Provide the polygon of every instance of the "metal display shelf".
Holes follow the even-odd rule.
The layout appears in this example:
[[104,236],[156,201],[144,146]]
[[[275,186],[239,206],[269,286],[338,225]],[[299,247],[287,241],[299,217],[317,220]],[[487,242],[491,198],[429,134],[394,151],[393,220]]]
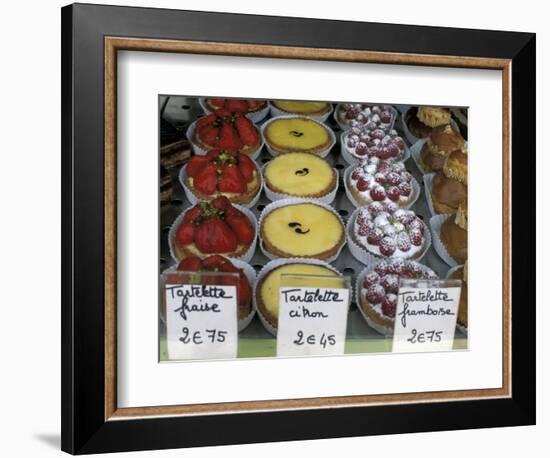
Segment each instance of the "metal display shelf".
[[[379,353],[391,351],[391,339],[377,332],[368,325],[357,308],[357,304],[352,302],[349,312],[345,350],[345,354]],[[177,174],[179,170],[171,171],[174,185],[174,198],[171,203],[160,210],[160,258],[159,273],[175,263],[170,254],[168,243],[168,232],[175,218],[190,205],[178,180]],[[275,357],[276,339],[265,329],[256,315],[250,325],[239,334],[238,358]],[[160,98],[161,116],[183,132],[188,124],[193,121],[202,111],[197,98],[191,97],[170,96]],[[349,165],[340,155],[340,134],[342,130],[334,121],[332,115],[324,123],[336,133],[337,143],[326,158],[339,172],[339,186],[337,195],[331,206],[337,210],[345,224],[355,208],[346,195],[343,183],[343,172]],[[352,288],[355,288],[356,277],[366,266],[353,258],[346,244],[337,260],[331,264],[343,274],[350,277]],[[411,209],[428,224],[431,215],[427,204],[422,175],[411,156],[405,163],[407,170],[414,176],[421,188],[421,195]],[[432,245],[421,262],[436,272],[440,278],[445,278],[450,267],[439,257]],[[159,318],[159,332],[160,336],[159,357],[160,361],[167,361],[165,327]],[[263,255],[258,246],[250,263],[258,273],[270,259]],[[457,329],[453,349],[458,350],[467,349],[467,336]],[[271,202],[263,192],[258,202],[251,210],[258,219],[263,208]],[[394,105],[398,112],[398,118],[395,123],[395,128],[410,147],[410,145],[400,128],[401,107]],[[257,160],[260,167],[272,158],[265,147]],[[260,124],[269,119],[269,114]]]

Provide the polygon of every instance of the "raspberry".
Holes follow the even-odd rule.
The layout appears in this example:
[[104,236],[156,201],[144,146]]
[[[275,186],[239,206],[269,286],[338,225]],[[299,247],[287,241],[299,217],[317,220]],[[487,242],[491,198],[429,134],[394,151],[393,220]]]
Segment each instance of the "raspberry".
[[375,265],[374,270],[375,271],[380,275],[385,275],[389,266],[388,262],[384,260],[382,260],[382,261]]
[[387,236],[382,239],[382,240],[379,245],[379,248],[382,255],[387,256],[391,256],[395,253],[396,247],[396,245],[394,239],[388,236]]
[[384,237],[384,233],[378,228],[374,228],[368,232],[367,237],[367,242],[372,245],[378,245],[383,238]]
[[396,275],[400,275],[405,263],[406,262],[401,259],[396,259],[391,261],[388,265],[388,270],[387,268],[388,273]]
[[381,161],[378,167],[378,172],[386,174],[389,174],[391,171],[392,173],[392,165],[389,163],[385,161]]
[[408,236],[404,233],[403,236],[399,236],[397,240],[397,248],[403,252],[408,252],[411,248],[411,243]]
[[359,225],[358,234],[361,236],[365,236],[369,233],[370,229],[367,224],[361,224]]
[[394,144],[392,144],[387,147],[389,157],[391,157],[398,158],[401,154],[401,150]]
[[407,197],[411,194],[412,190],[412,186],[408,182],[404,181],[406,182],[401,182],[398,186],[400,194],[405,197]]
[[404,149],[405,144],[404,140],[400,137],[395,137],[393,140],[393,144],[397,146],[400,150]]
[[364,279],[363,284],[364,288],[368,288],[373,285],[379,282],[380,278],[380,276],[376,271],[372,271],[368,273],[367,273]]
[[361,170],[357,169],[353,170],[351,177],[353,180],[358,180],[361,174]]
[[413,229],[409,234],[409,238],[412,245],[417,246],[421,246],[422,244],[422,240],[423,236],[419,229]]
[[[360,178],[357,183],[357,189],[362,192],[367,190],[369,186],[368,181],[364,178]],[[372,195],[372,190],[371,192],[371,197]]]
[[377,124],[375,122],[371,121],[369,121],[365,126],[366,129],[370,131],[372,131],[376,129],[377,128]]
[[369,303],[373,304],[377,304],[381,303],[384,299],[385,293],[384,289],[381,285],[377,284],[374,284],[367,289],[366,298]]
[[383,187],[382,186],[378,186],[370,190],[370,192],[371,198],[375,201],[382,201],[386,198],[386,193]]
[[370,214],[366,211],[360,211],[357,216],[357,223],[360,224],[364,224],[368,221],[371,221],[372,218]]
[[380,158],[382,154],[382,150],[381,148],[377,146],[373,146],[373,144],[372,143],[369,147],[368,154],[372,157],[376,157]]
[[397,296],[394,294],[388,294],[383,300],[381,309],[383,314],[391,318],[395,318],[396,309],[397,301]]
[[355,149],[355,153],[360,156],[363,156],[367,154],[367,147],[366,143],[363,142],[359,142],[356,147]]
[[397,293],[399,285],[398,281],[398,277],[397,275],[389,274],[391,275],[387,275],[381,279],[380,284],[380,285],[384,287],[385,291],[388,293]]
[[387,182],[392,185],[395,186],[397,186],[400,182],[400,177],[398,173],[394,172],[390,172],[387,176]]
[[401,180],[409,183],[411,182],[413,177],[412,176],[409,172],[405,171],[401,173]]
[[380,129],[377,129],[372,132],[371,137],[376,138],[374,139],[379,139],[381,140],[386,134],[384,130]]
[[384,185],[386,182],[386,175],[382,173],[378,172],[374,175],[375,181],[382,185]]
[[417,229],[422,233],[420,234],[424,234],[424,225],[421,220],[417,217],[415,217],[408,224],[409,225],[409,229],[414,230],[412,229]]
[[401,193],[398,187],[394,186],[392,186],[387,192],[387,197],[393,201],[398,201],[401,195]]
[[399,206],[394,202],[390,202],[386,204],[386,211],[390,214],[392,214],[399,209]]
[[391,113],[388,111],[382,111],[380,114],[380,118],[383,123],[388,124],[391,122]]
[[379,213],[384,211],[384,205],[379,202],[374,202],[370,204],[367,206],[368,210],[371,214],[376,215]]

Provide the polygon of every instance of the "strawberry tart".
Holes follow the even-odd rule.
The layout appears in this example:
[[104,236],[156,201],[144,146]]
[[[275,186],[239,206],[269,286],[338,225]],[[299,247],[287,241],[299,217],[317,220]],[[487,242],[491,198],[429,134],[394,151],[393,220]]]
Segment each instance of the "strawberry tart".
[[251,113],[257,112],[263,109],[267,106],[267,100],[241,99],[217,98],[206,98],[204,102],[207,108],[211,111],[215,111],[222,108],[226,109],[232,112]]
[[392,129],[388,131],[380,128],[371,129],[367,127],[354,127],[344,133],[342,137],[342,145],[347,153],[357,160],[373,157],[377,157],[384,160],[389,160],[396,161],[403,160],[405,152],[405,141]]
[[352,228],[352,236],[354,242],[369,253],[377,257],[411,259],[419,258],[424,251],[427,237],[425,225],[412,210],[400,209],[395,202],[386,203],[374,202],[367,206],[359,208]]
[[359,304],[368,324],[379,332],[388,335],[393,334],[400,278],[415,279],[438,279],[437,275],[430,268],[417,262],[399,259],[381,261],[365,271],[359,276],[357,286],[357,296]]
[[256,237],[255,227],[247,215],[231,204],[230,200],[224,196],[220,196],[209,202],[201,202],[187,210],[183,215],[181,222],[175,229],[172,251],[178,261],[185,257],[192,255],[203,257],[213,254],[220,254],[231,257],[241,257],[248,251]]
[[394,202],[400,207],[404,207],[408,206],[413,202],[415,193],[413,190],[413,185],[415,181],[412,175],[405,169],[405,165],[401,162],[394,163],[381,160],[376,157],[370,157],[351,169],[347,176],[347,187],[353,198],[358,205],[367,205],[375,201],[386,203]]
[[199,118],[196,122],[193,138],[193,141],[203,150],[219,149],[238,152],[245,154],[252,154],[257,151],[261,144],[261,139],[259,130],[242,112],[232,112],[226,108],[221,108],[210,114]]
[[184,184],[198,200],[211,200],[221,195],[227,196],[232,203],[249,204],[261,189],[261,177],[256,165],[247,155],[231,151],[225,151],[217,149],[212,149],[204,156],[193,156],[186,166]]

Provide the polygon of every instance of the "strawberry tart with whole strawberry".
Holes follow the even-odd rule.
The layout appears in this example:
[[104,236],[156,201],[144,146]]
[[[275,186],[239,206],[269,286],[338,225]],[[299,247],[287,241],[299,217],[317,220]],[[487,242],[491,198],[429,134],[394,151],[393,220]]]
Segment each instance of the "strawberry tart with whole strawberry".
[[400,278],[413,279],[438,279],[437,275],[430,268],[415,261],[396,259],[380,261],[358,278],[357,293],[359,304],[369,325],[383,334],[393,334]]
[[251,154],[257,151],[261,144],[261,139],[259,129],[241,112],[233,112],[225,108],[216,110],[214,113],[199,118],[196,122],[193,141],[204,150],[219,149],[238,152],[245,154]]
[[374,202],[365,207],[360,207],[353,225],[353,238],[356,243],[368,252],[378,257],[410,259],[420,257],[426,242],[425,225],[417,216],[414,211],[400,208],[393,202],[385,204],[380,202]]
[[[230,259],[224,257],[219,255],[213,255],[206,258],[202,259],[197,256],[192,255],[184,258],[180,261],[176,269],[178,272],[192,272],[201,273],[205,272],[232,273],[238,274],[238,280],[233,276],[213,275],[200,278],[201,284],[226,285],[234,285],[237,289],[238,318],[242,319],[248,316],[251,311],[252,288],[246,275],[243,270],[235,266]],[[169,272],[166,277],[166,283],[193,283],[192,273],[187,279],[181,277],[181,275],[172,275],[172,279]]]
[[209,202],[201,202],[187,210],[184,214],[181,222],[176,229],[173,244],[173,252],[178,260],[191,255],[202,257],[213,254],[220,254],[231,257],[241,257],[247,252],[256,236],[256,229],[248,216],[231,204],[230,200],[224,196],[220,196]]
[[342,141],[342,145],[346,152],[354,158],[359,160],[372,157],[377,157],[383,160],[399,161],[403,159],[405,152],[405,142],[394,129],[388,131],[378,128],[372,130],[366,127],[353,127],[343,135]]
[[267,100],[241,99],[217,98],[206,98],[205,101],[207,108],[213,111],[224,108],[232,112],[251,113],[257,112],[263,109],[267,106]]
[[415,181],[412,175],[405,169],[405,165],[401,162],[394,163],[381,160],[376,157],[372,157],[364,160],[357,166],[352,169],[348,176],[348,189],[357,203],[361,205],[367,205],[375,201],[386,203],[394,202],[401,207],[405,207],[412,203],[414,196],[413,189],[413,185]]
[[250,203],[260,190],[261,184],[261,178],[260,173],[255,164],[247,155],[231,151],[216,149],[209,151],[205,156],[192,156],[186,167],[185,185],[199,200],[211,200],[221,195],[227,196],[232,203],[246,204]]

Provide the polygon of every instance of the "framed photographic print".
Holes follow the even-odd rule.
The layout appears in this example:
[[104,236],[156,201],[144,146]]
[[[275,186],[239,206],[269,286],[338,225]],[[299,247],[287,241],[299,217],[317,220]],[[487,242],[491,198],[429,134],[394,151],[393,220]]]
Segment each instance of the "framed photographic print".
[[73,5],[62,8],[63,216],[62,405],[62,449],[74,454],[535,424],[535,34],[91,5]]

